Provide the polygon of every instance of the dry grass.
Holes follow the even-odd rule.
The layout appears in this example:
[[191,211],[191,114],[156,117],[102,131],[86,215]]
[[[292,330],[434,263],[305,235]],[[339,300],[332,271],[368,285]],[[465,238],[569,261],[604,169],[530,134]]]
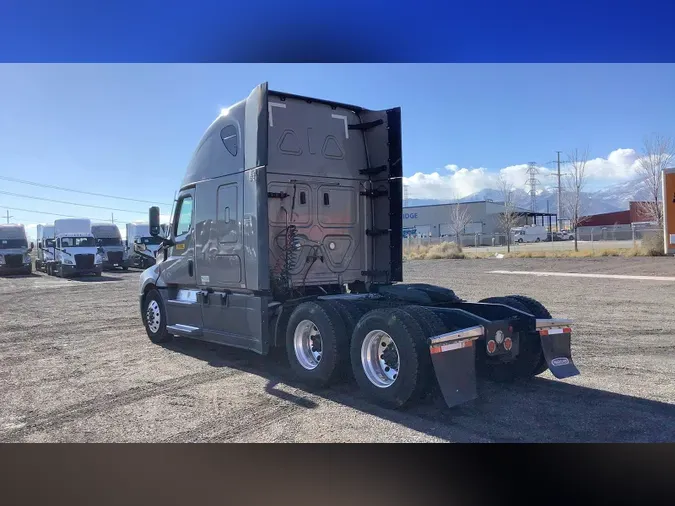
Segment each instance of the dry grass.
[[646,256],[664,256],[664,239],[662,234],[654,232],[648,232],[650,233],[645,233],[642,239],[642,248],[645,252]]
[[404,249],[404,258],[407,260],[421,260],[444,259],[460,259],[465,258],[465,255],[457,244],[449,242],[444,242],[436,245],[418,245],[409,247]]
[[[572,250],[552,251],[516,251],[500,253],[505,258],[580,258],[603,257],[638,257],[663,255],[662,238],[657,233],[654,238],[643,238],[641,247],[621,248],[610,248],[591,250],[581,250],[577,252]],[[418,245],[404,248],[404,260],[461,259],[468,258],[488,258],[495,257],[496,253],[465,253],[454,243],[446,242],[434,245]]]

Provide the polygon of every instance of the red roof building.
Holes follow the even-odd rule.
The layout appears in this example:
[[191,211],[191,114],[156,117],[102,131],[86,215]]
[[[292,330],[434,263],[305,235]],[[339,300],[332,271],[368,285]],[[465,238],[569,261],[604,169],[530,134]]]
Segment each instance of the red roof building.
[[640,205],[643,202],[629,202],[629,210],[592,215],[584,217],[580,220],[580,226],[587,227],[602,226],[625,225],[629,225],[633,223],[651,221],[641,212]]

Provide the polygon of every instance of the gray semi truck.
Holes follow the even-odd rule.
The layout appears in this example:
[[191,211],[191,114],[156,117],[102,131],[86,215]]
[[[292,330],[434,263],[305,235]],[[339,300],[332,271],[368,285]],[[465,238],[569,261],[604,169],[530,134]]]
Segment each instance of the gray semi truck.
[[91,231],[102,259],[102,270],[113,270],[119,268],[124,270],[128,270],[130,263],[128,256],[127,249],[123,243],[120,231],[117,225],[110,223],[93,223],[91,226]]
[[448,407],[477,398],[476,376],[481,375],[499,381],[533,377],[549,369],[557,379],[579,374],[571,358],[571,321],[553,318],[542,304],[528,297],[513,295],[472,302],[461,299],[451,289],[427,284],[403,282],[402,237],[402,149],[400,108],[379,111],[270,90],[262,83],[245,99],[225,110],[206,131],[190,161],[175,201],[168,233],[161,234],[159,207],[149,209],[150,235],[163,236],[155,264],[141,273],[139,293],[142,322],[152,343],[164,343],[179,335],[266,354],[274,347],[285,347],[292,372],[307,385],[325,386],[352,378],[373,402],[392,408],[409,405],[439,387]]
[[32,260],[31,255],[34,245],[33,243],[28,244],[27,238],[24,225],[18,224],[0,224],[0,274],[31,274],[32,270]]

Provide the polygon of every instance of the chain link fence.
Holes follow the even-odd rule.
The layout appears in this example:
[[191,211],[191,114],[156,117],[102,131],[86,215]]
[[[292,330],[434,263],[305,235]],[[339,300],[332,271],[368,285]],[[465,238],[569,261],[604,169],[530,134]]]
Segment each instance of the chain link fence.
[[[643,238],[657,236],[663,233],[661,229],[651,226],[629,226],[597,227],[580,227],[577,231],[579,249],[614,248],[620,248],[641,247]],[[507,236],[503,233],[496,233],[492,234],[463,234],[459,236],[459,242],[464,250],[468,251],[499,252],[507,251]],[[532,243],[518,243],[511,241],[511,251],[525,250],[538,251],[574,250],[574,235],[567,239],[548,240]],[[411,235],[403,238],[403,247],[430,246],[443,243],[457,243],[457,236],[434,237],[426,235]]]

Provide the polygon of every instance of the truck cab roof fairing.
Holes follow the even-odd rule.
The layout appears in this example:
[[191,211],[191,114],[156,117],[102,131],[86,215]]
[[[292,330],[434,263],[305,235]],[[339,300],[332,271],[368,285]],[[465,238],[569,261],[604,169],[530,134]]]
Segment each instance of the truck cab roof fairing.
[[[263,83],[255,88],[247,98],[238,102],[225,110],[212,122],[203,135],[188,165],[181,187],[183,189],[198,182],[266,165],[267,155],[267,83]],[[226,131],[225,128],[234,126],[234,130],[230,129]]]

